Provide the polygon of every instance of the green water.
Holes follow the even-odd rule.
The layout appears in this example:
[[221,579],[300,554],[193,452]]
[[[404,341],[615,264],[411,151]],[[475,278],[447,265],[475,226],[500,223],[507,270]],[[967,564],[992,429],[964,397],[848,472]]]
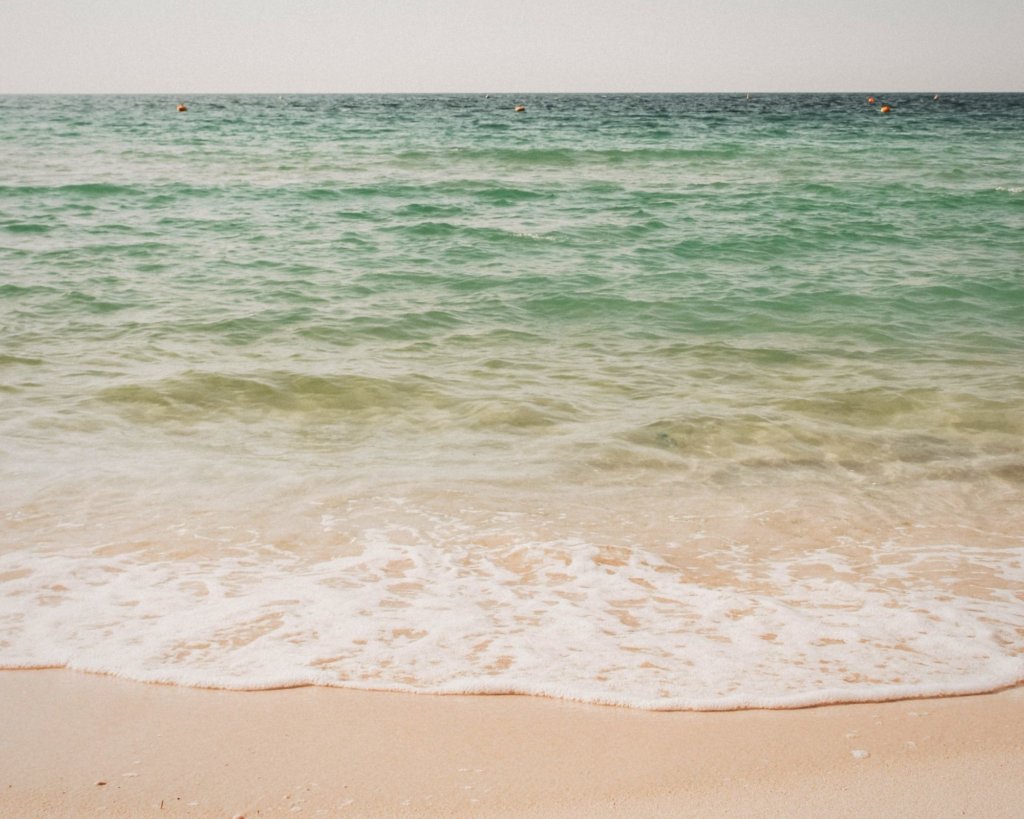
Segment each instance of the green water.
[[[0,97],[0,447],[4,553],[91,554],[96,550],[186,560],[272,546],[311,561],[365,550],[369,531],[400,525],[409,550],[426,541],[444,552],[469,537],[477,550],[572,543],[650,553],[711,587],[749,584],[766,594],[767,560],[788,561],[822,549],[934,548],[942,544],[987,551],[974,594],[989,597],[1008,583],[1003,549],[1020,547],[1024,466],[1024,95],[887,96],[888,115],[860,95],[226,96],[189,97],[184,114],[166,97]],[[628,683],[619,700],[649,702]],[[671,687],[671,702],[706,701]],[[873,576],[859,551],[850,572]]]

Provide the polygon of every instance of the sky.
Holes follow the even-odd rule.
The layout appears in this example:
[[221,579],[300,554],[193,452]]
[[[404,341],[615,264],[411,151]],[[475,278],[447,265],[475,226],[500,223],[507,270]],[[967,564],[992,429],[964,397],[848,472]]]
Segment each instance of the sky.
[[262,92],[270,93],[471,92],[930,91],[1024,91],[1024,0],[541,0],[0,0],[0,93],[145,93]]

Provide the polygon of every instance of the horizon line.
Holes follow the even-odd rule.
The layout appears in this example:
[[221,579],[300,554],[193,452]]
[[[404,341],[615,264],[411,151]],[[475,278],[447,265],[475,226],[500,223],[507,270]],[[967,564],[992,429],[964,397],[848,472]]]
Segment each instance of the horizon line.
[[0,91],[0,96],[206,96],[222,95],[253,96],[468,96],[519,96],[542,95],[585,96],[610,95],[767,95],[836,94],[1023,94],[1024,90],[958,89],[878,89],[865,88],[848,90],[735,90],[673,91],[635,90],[631,91],[613,90],[566,91],[548,90],[516,91],[299,91],[294,90],[252,91],[223,90],[217,91]]

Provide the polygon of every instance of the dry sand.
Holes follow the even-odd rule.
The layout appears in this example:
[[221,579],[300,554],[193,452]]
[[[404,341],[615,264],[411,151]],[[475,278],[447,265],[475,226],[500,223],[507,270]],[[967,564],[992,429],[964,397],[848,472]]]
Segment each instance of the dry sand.
[[61,670],[0,672],[0,813],[3,817],[100,816],[134,817],[493,816],[503,817],[700,816],[1017,817],[1024,807],[1024,687],[982,696],[821,707],[800,710],[709,713],[656,713],[524,697],[445,697],[311,688],[258,692],[226,692],[148,685]]

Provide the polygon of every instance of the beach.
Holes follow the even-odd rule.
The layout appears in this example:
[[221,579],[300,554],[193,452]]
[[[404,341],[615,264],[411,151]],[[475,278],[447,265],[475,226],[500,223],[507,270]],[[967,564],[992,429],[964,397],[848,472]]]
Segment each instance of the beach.
[[229,692],[143,684],[62,670],[3,672],[0,680],[0,816],[224,817],[285,816],[525,816],[532,817],[743,816],[1012,817],[1024,799],[1024,688],[986,695],[832,706],[780,711],[650,712],[520,696],[435,696],[313,688],[252,692]]
[[9,168],[0,194],[0,816],[364,816],[1007,815],[1021,800],[1024,585],[1024,186],[1024,95],[850,94],[148,95],[0,97],[0,132]]

